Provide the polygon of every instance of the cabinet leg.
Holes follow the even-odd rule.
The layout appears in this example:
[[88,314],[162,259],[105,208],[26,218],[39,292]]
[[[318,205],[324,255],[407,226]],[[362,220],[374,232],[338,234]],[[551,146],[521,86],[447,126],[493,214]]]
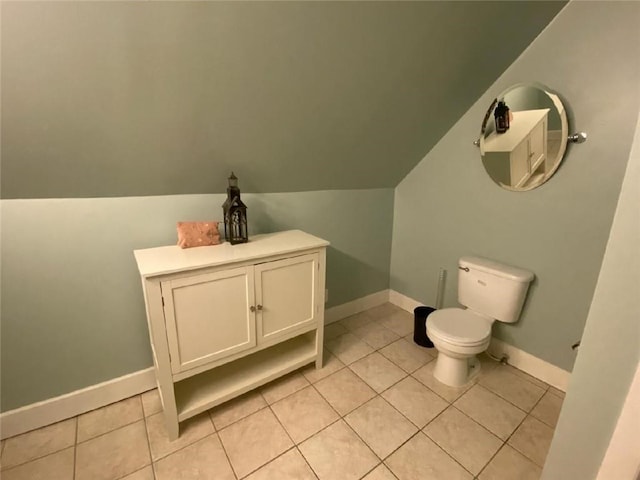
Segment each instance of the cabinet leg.
[[316,359],[315,366],[316,364],[316,369],[321,369],[323,366],[323,348],[319,348],[319,350]]
[[168,415],[165,415],[165,423],[168,435],[170,441],[174,441],[178,439],[179,435],[179,424],[177,420],[169,417]]

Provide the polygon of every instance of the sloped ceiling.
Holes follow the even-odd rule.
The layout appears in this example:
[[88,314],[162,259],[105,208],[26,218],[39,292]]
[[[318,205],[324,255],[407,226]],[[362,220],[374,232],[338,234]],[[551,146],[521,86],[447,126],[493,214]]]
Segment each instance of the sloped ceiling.
[[244,192],[274,192],[393,187],[414,167],[450,127],[557,14],[566,2],[448,2],[2,2],[2,168],[1,193],[3,198],[95,197],[224,192],[229,171],[235,171]]

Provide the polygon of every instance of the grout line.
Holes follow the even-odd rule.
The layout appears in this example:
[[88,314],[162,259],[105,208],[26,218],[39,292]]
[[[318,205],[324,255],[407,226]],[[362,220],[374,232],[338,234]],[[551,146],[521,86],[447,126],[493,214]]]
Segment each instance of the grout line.
[[73,420],[76,420],[74,431],[74,442],[71,444],[46,453],[29,459],[18,464],[9,466],[5,466],[0,463],[0,479],[3,472],[19,467],[31,462],[42,459],[51,455],[62,451],[72,447],[74,448],[74,467],[75,465],[75,453],[77,434],[77,417],[71,417],[40,428],[28,431],[18,435],[2,440],[6,443],[8,440],[32,433],[59,423],[66,422]]
[[[147,423],[147,416],[145,416],[144,407],[143,408],[143,420],[148,449],[149,453],[150,463],[152,474],[152,478],[155,480],[156,476],[155,471],[155,466],[153,457],[153,453],[151,448],[150,439]],[[140,394],[140,400],[142,404],[142,398]],[[178,427],[179,429],[179,424]]]
[[75,480],[75,479],[77,475],[77,459],[78,441],[77,443],[78,437],[78,426],[79,422],[78,417],[77,415],[75,418],[75,434],[74,443],[73,448],[74,446],[73,473],[73,479]]

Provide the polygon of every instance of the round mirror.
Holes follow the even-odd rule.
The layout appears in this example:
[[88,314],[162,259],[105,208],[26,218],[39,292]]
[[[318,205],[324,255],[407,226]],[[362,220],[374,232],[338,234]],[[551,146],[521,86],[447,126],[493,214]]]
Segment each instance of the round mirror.
[[480,148],[483,164],[490,177],[503,188],[514,191],[526,191],[538,187],[549,179],[559,167],[566,149],[568,133],[568,124],[565,109],[559,97],[541,85],[531,84],[519,84],[509,88],[496,99],[489,108],[483,122],[480,139]]

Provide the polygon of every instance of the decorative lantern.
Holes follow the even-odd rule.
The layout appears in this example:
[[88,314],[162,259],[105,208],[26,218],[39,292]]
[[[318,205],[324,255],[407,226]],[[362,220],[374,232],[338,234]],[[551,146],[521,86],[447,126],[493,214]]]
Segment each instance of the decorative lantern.
[[227,188],[227,198],[223,205],[225,237],[231,244],[246,243],[248,240],[246,205],[241,201],[237,178],[232,171],[228,181],[229,185]]

